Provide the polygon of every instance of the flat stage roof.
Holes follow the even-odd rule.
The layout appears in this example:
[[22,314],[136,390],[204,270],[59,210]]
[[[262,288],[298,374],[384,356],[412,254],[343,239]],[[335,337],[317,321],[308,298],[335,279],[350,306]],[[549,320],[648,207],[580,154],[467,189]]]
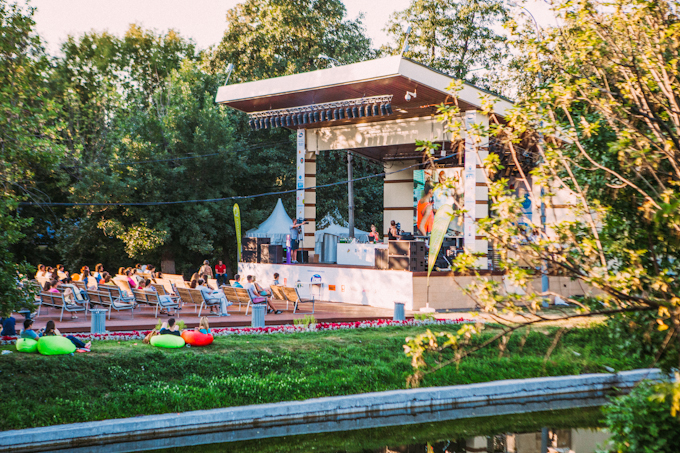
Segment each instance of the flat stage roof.
[[[481,108],[481,97],[491,94],[466,83],[454,99],[446,90],[454,79],[442,73],[400,56],[383,58],[303,73],[219,87],[215,101],[247,113],[259,112],[376,96],[392,95],[392,115],[341,119],[310,124],[308,129],[346,124],[375,122],[396,119],[428,116],[434,114],[439,104],[457,102],[462,111]],[[504,98],[498,98],[494,112],[502,118],[512,104]],[[407,91],[417,93],[408,102],[405,98]]]

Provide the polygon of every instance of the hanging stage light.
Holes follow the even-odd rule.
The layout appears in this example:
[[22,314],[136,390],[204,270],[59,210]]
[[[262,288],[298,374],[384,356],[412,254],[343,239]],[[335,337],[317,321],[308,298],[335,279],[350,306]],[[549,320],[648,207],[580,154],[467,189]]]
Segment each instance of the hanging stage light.
[[251,118],[248,123],[251,130],[254,130],[255,126],[254,127],[254,122]]
[[353,118],[353,114],[352,109],[351,107],[347,107],[345,110],[345,114],[346,118],[350,119]]
[[298,113],[297,118],[299,126],[300,125],[304,124],[304,114],[302,113]]
[[339,110],[340,109],[335,109],[333,112],[333,120],[338,120],[340,119]]
[[387,113],[386,109],[385,104],[381,104],[380,107],[381,114],[382,116],[387,115]]
[[356,106],[355,105],[352,109],[352,114],[353,118],[358,118],[359,116],[359,108]]
[[333,119],[333,111],[332,109],[328,109],[326,112],[326,121],[329,121]]
[[292,122],[293,126],[298,126],[299,122],[298,120],[298,116],[297,114],[293,114],[292,117]]
[[276,117],[275,120],[275,127],[279,128],[280,127],[282,126],[281,119],[281,117]]
[[377,103],[373,105],[373,116],[379,116],[380,114],[380,107]]
[[358,107],[358,116],[360,117],[364,117],[365,115],[365,113],[364,106],[362,105]]
[[393,113],[391,106],[391,103],[388,102],[385,106],[386,110],[388,115],[392,115]]
[[287,115],[283,117],[283,119],[282,123],[285,127],[289,127],[291,125],[290,121],[290,117],[291,116]]
[[327,121],[326,116],[326,112],[325,110],[321,110],[319,113],[319,120],[320,122],[324,122]]
[[339,108],[339,118],[341,119],[345,119],[346,115],[344,114],[346,113],[344,108]]
[[313,115],[314,115],[314,122],[320,122],[321,120],[321,112],[317,110],[318,111],[315,111]]
[[270,119],[268,116],[267,119],[266,117],[264,121],[265,125],[265,128],[268,129],[270,128]]

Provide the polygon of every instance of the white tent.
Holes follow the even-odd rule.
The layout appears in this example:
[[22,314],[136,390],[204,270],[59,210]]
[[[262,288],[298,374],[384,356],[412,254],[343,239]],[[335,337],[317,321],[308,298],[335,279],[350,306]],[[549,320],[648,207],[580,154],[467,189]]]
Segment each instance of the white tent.
[[277,203],[271,215],[258,227],[247,231],[245,235],[247,237],[266,237],[271,239],[271,244],[285,245],[286,241],[286,237],[290,232],[290,228],[293,224],[293,220],[288,216],[280,198]]
[[[349,228],[337,224],[332,217],[328,216],[319,223],[327,223],[328,227],[315,231],[315,242],[319,242],[323,241],[324,234],[328,234],[340,237],[341,238],[349,238]],[[354,228],[354,236],[357,240],[359,242],[363,243],[368,242],[368,234],[370,233],[357,229],[359,228]]]

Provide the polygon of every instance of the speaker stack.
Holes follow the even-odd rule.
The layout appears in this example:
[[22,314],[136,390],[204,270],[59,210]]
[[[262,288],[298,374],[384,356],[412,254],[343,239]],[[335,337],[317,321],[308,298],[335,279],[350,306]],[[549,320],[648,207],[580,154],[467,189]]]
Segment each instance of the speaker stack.
[[427,251],[425,242],[419,241],[389,241],[388,246],[388,268],[392,270],[406,270],[412,272],[422,272],[426,270],[426,255]]
[[270,238],[259,238],[247,237],[243,238],[242,247],[241,261],[247,263],[257,263],[261,261],[260,249],[261,245],[266,244],[270,244]]
[[283,245],[261,244],[260,247],[260,263],[277,264],[283,263]]

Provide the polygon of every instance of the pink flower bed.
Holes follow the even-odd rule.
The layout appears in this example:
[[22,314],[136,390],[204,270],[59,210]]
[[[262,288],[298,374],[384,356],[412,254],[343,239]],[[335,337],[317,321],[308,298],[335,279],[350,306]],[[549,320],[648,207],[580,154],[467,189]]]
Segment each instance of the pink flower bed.
[[[314,332],[353,329],[376,328],[392,326],[423,326],[452,325],[473,322],[460,318],[455,320],[439,319],[421,321],[412,319],[404,321],[396,321],[387,319],[341,323],[330,323],[320,322],[308,326],[298,325],[267,326],[262,328],[245,327],[231,328],[217,328],[211,329],[214,336],[237,335],[287,334],[291,333]],[[108,340],[120,341],[131,340],[142,340],[151,330],[138,331],[118,332],[103,334],[77,333],[71,334],[84,341],[91,340],[103,341]],[[0,340],[0,344],[5,345],[14,344],[19,337],[13,336],[3,336]]]

